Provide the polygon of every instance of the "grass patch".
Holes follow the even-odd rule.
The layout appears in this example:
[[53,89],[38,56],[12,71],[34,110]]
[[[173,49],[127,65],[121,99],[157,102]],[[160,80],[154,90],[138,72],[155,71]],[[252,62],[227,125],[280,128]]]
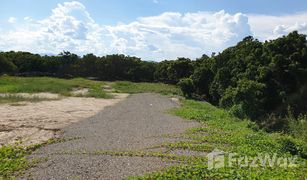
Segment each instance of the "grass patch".
[[54,99],[43,98],[35,97],[30,98],[28,97],[24,97],[16,95],[8,95],[6,96],[0,96],[0,104],[5,103],[15,103],[24,101],[31,102],[37,102],[49,100],[56,100]]
[[214,107],[208,103],[190,100],[182,100],[182,107],[172,110],[171,113],[186,119],[192,119],[201,122],[201,126],[189,130],[185,136],[189,137],[193,141],[185,141],[169,143],[162,146],[173,149],[188,149],[205,152],[211,152],[215,147],[228,153],[236,153],[238,157],[244,156],[253,157],[257,157],[260,153],[273,155],[275,154],[279,157],[289,157],[298,156],[297,161],[298,167],[292,167],[286,168],[278,166],[268,167],[270,166],[261,166],[254,167],[250,166],[244,167],[240,167],[237,165],[231,166],[227,166],[217,169],[208,169],[208,164],[207,160],[199,159],[185,163],[179,166],[175,166],[168,168],[163,171],[149,174],[139,177],[132,177],[136,179],[226,179],[301,179],[305,179],[307,172],[306,161],[307,145],[303,140],[279,133],[267,133],[256,128],[254,124],[248,120],[241,120],[234,117],[225,110]]
[[[106,92],[102,90],[102,86],[106,83],[100,81],[96,81],[88,80],[83,78],[65,79],[54,78],[46,77],[20,77],[2,76],[0,79],[0,93],[35,93],[46,92],[59,94],[65,96],[72,96],[71,92],[75,89],[88,88],[90,89],[89,94],[84,95],[88,97],[107,98],[112,97],[106,93]],[[14,102],[21,100],[18,96],[16,99],[12,98],[7,100],[11,100]]]
[[0,148],[0,177],[7,178],[9,177],[7,176],[12,176],[14,172],[22,170],[28,167],[31,164],[26,160],[25,156],[29,153],[28,152],[26,149],[20,147],[8,146],[4,146]]
[[[0,94],[11,93],[13,96],[0,97],[0,103],[14,102],[27,101],[40,101],[45,99],[35,98],[24,98],[13,94],[18,93],[35,93],[46,92],[59,94],[65,96],[81,96],[85,97],[108,98],[113,97],[104,90],[103,91],[103,86],[108,84],[107,82],[89,80],[82,78],[67,79],[63,79],[47,77],[20,77],[2,76],[0,79]],[[116,90],[114,92],[125,93],[142,93],[147,92],[158,93],[166,95],[180,95],[181,91],[177,87],[173,85],[169,85],[161,83],[136,83],[124,81],[118,81],[109,84]],[[81,89],[84,88],[89,88],[89,93],[85,95],[73,95],[72,91],[76,89]]]
[[289,120],[289,131],[294,137],[303,139],[307,144],[307,115],[304,116],[301,116],[296,119],[293,118]]
[[32,153],[32,152],[41,147],[45,145],[62,142],[71,141],[83,138],[81,137],[72,137],[74,138],[58,139],[51,139],[41,144],[37,144],[26,147],[19,146],[19,144],[13,145],[7,145],[0,147],[0,179],[15,179],[13,175],[19,175],[19,173],[23,173],[23,171],[29,168],[34,166],[43,159],[39,158],[34,158],[30,160],[25,157],[29,155]]
[[178,87],[174,86],[176,85],[171,85],[160,83],[137,83],[125,81],[118,81],[111,84],[112,88],[114,88],[116,92],[125,93],[147,93],[145,92],[154,93],[159,93],[165,95],[179,95],[182,93],[181,92]]

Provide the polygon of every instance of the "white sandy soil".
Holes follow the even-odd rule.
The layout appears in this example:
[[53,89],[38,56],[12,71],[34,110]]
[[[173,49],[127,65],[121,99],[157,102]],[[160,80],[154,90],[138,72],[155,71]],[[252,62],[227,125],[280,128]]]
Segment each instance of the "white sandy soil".
[[[57,136],[57,131],[67,125],[90,117],[96,114],[107,106],[111,106],[121,101],[126,98],[129,94],[117,94],[114,99],[101,99],[77,97],[68,97],[57,100],[44,101],[35,103],[25,102],[18,104],[10,105],[12,104],[4,104],[0,105],[0,146],[8,144],[20,143],[25,146],[42,143]],[[53,99],[59,97],[57,94],[43,93],[29,95],[24,93],[23,96],[27,96],[31,97],[35,96]]]

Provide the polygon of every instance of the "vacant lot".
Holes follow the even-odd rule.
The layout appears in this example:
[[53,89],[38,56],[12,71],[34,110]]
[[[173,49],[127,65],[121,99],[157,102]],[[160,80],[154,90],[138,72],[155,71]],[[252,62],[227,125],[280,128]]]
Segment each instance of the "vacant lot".
[[[16,142],[24,147],[40,144],[58,136],[61,129],[70,124],[90,117],[96,114],[107,106],[111,106],[124,99],[128,96],[127,92],[157,92],[165,94],[176,94],[180,91],[174,86],[159,84],[125,82],[109,82],[93,81],[81,78],[71,79],[63,79],[44,77],[18,77],[2,76],[0,79],[0,147],[0,176],[12,174],[15,171],[26,168],[30,163],[24,159],[24,156],[32,152],[31,148],[20,148],[16,146]],[[7,146],[10,144],[14,146]]]
[[59,130],[65,126],[70,124],[90,117],[101,111],[104,107],[113,105],[127,97],[127,93],[150,92],[156,92],[166,94],[179,94],[179,90],[174,86],[162,84],[122,82],[111,82],[94,81],[81,78],[69,79],[63,79],[44,77],[16,77],[4,76],[0,78],[0,112],[1,116],[0,123],[0,146],[8,144],[20,143],[24,145],[30,145],[39,144],[57,136]]
[[[102,82],[79,79],[66,80],[53,78],[30,78],[0,77],[0,97],[2,104],[0,104],[0,139],[3,145],[22,141],[24,146],[41,143],[60,134],[61,141],[47,145],[33,153],[34,147],[28,148],[4,145],[0,148],[0,176],[7,176],[30,167],[34,163],[24,158],[31,153],[32,161],[37,158],[45,160],[25,173],[37,179],[46,178],[99,178],[103,177],[111,179],[142,174],[158,170],[158,172],[147,174],[138,178],[151,179],[204,179],[208,178],[217,179],[238,179],[243,178],[278,179],[282,177],[288,179],[304,179],[306,175],[307,144],[303,140],[286,134],[265,132],[249,120],[238,119],[225,110],[219,109],[207,103],[179,98],[181,102],[179,107],[177,98],[175,103],[171,98],[154,94],[180,95],[179,90],[174,86],[156,83],[108,82]],[[207,154],[216,148],[227,153],[236,153],[238,157],[255,157],[264,153],[289,158],[296,157],[296,166],[284,167],[276,166],[270,168],[268,163],[264,166],[252,167],[248,166],[240,167],[237,163],[230,167],[208,170]],[[134,94],[128,98],[126,93]],[[112,108],[104,108],[113,104]],[[153,92],[144,94],[136,93]],[[196,120],[189,121],[183,119]]]
[[112,105],[127,97],[127,94],[119,94],[115,96],[111,94],[107,94],[103,89],[105,83],[78,78],[69,80],[43,77],[39,78],[34,78],[12,77],[5,76],[0,78],[0,104],[0,112],[1,116],[0,123],[0,145],[20,143],[25,146],[43,143],[56,136],[59,129],[70,124],[94,115],[105,107]]

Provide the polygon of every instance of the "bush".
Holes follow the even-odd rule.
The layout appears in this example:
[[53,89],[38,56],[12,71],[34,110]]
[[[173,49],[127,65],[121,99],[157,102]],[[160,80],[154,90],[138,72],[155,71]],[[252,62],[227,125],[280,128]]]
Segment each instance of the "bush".
[[263,112],[262,112],[261,108],[263,107],[263,92],[265,88],[265,84],[259,83],[255,81],[243,79],[238,81],[238,86],[234,88],[235,87],[231,87],[227,88],[225,93],[222,98],[221,98],[219,103],[221,107],[227,108],[235,106],[234,108],[236,108],[235,104],[236,105],[241,108],[242,115],[245,116],[245,115],[252,119],[256,119],[261,116]]
[[307,142],[307,117],[306,115],[304,116],[299,116],[298,119],[290,119],[289,122],[289,130],[292,135],[297,138],[299,138],[306,142]]
[[270,113],[272,114],[267,115],[261,123],[261,127],[265,129],[265,130],[269,132],[279,131],[286,131],[289,127],[289,123],[288,118],[283,117],[275,115],[277,114],[272,113]]
[[285,152],[289,152],[293,155],[297,155],[299,153],[299,149],[294,141],[289,138],[283,138],[280,142],[282,146],[281,150]]
[[256,132],[260,130],[260,128],[258,124],[254,122],[250,121],[249,120],[247,127],[253,130],[253,131],[257,131]]
[[194,92],[194,86],[193,81],[189,78],[183,78],[185,79],[181,79],[178,84],[178,85],[183,93],[183,95],[187,97],[191,97],[193,92]]
[[247,115],[244,109],[242,104],[237,104],[239,105],[235,105],[230,108],[229,112],[236,117],[240,118],[241,119],[247,118]]
[[281,144],[281,150],[284,152],[288,152],[292,155],[296,155],[301,156],[301,157],[306,159],[307,157],[307,153],[306,144],[303,143],[299,141],[297,141],[293,138],[290,136],[283,136],[279,139],[279,143]]
[[208,60],[204,60],[203,64],[198,67],[195,68],[194,72],[191,76],[195,89],[196,93],[200,95],[204,96],[208,99],[205,100],[208,100],[209,98],[209,88],[211,83],[212,83],[214,75],[210,68],[210,64],[209,66],[210,60],[208,63]]

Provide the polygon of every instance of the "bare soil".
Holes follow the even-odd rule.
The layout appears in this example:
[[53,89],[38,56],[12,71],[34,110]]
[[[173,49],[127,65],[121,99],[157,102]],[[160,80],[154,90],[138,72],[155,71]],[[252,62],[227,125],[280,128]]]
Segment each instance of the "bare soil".
[[[117,94],[114,99],[101,99],[77,97],[61,97],[57,94],[45,93],[30,94],[24,93],[18,93],[18,95],[25,97],[35,97],[51,99],[50,101],[45,101],[33,103],[29,102],[23,102],[16,104],[0,104],[0,146],[10,144],[20,143],[25,146],[42,143],[48,141],[48,140],[57,136],[58,130],[68,125],[90,117],[101,111],[107,106],[111,106],[121,101],[126,98],[129,94]],[[52,100],[57,99],[59,100]]]

